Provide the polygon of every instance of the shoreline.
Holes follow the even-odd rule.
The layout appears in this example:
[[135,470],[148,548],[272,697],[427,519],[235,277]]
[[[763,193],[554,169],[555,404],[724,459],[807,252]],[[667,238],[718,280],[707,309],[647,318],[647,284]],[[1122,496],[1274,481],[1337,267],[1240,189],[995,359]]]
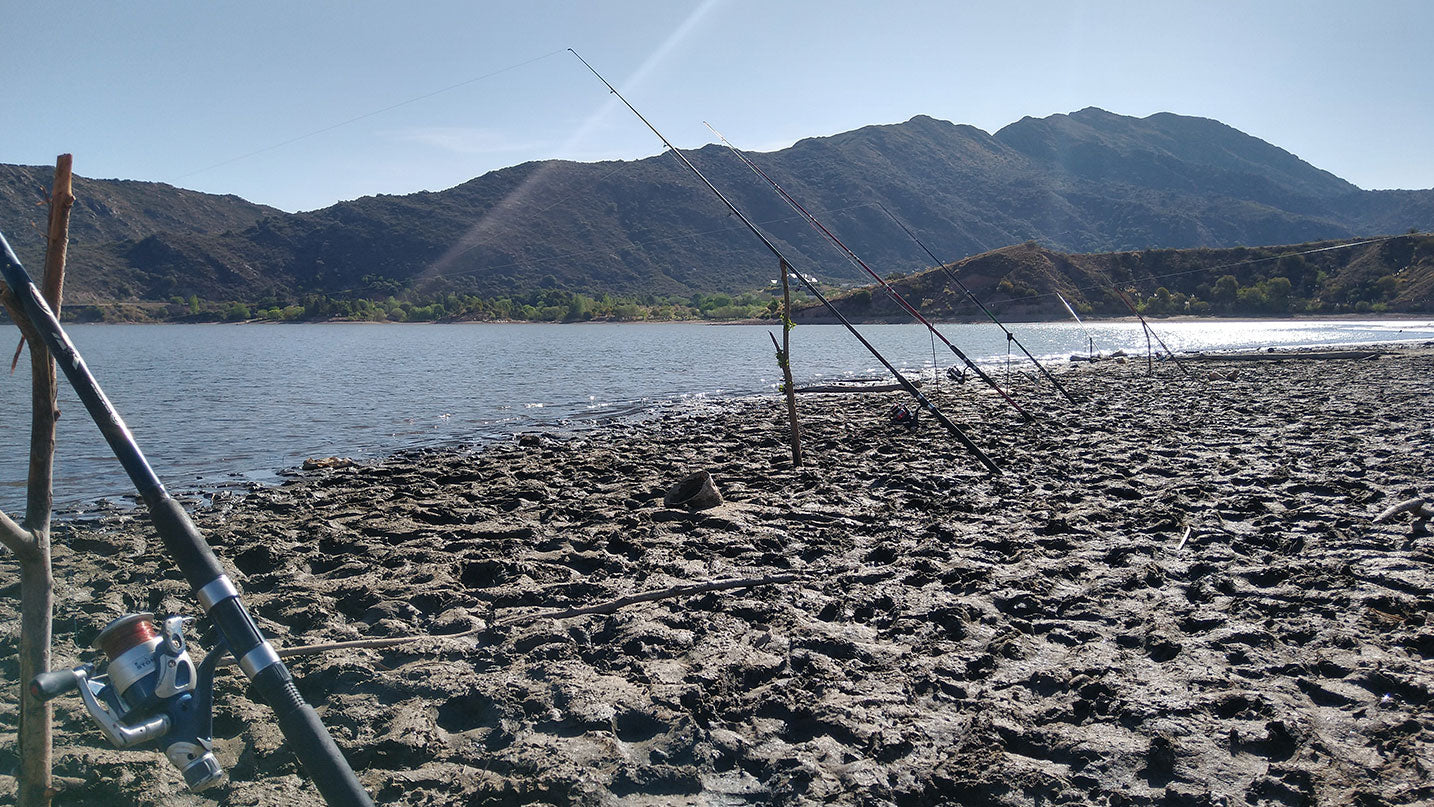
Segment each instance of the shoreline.
[[[1434,591],[1434,539],[1402,522],[1371,524],[1371,517],[1399,498],[1434,495],[1428,393],[1434,350],[1423,346],[1364,361],[1204,363],[1187,378],[1172,367],[1110,362],[1064,371],[1062,381],[1088,400],[1077,408],[1042,395],[1032,408],[1048,425],[1023,427],[998,398],[967,385],[927,392],[1008,471],[992,479],[928,417],[912,429],[887,422],[886,409],[905,395],[805,396],[798,401],[811,467],[792,469],[777,397],[731,400],[557,439],[540,433],[470,451],[423,451],[307,473],[195,513],[265,632],[280,646],[370,637],[478,632],[403,648],[347,650],[292,661],[295,677],[380,803],[471,803],[490,799],[570,804],[1124,803],[1133,805],[1280,802],[1419,804],[1434,796],[1431,662],[1434,636],[1425,608]],[[195,613],[196,607],[144,521],[132,513],[56,529],[56,665],[73,663],[101,625],[124,610]],[[216,753],[232,778],[215,793],[228,805],[318,805],[318,795],[298,774],[264,707],[247,699],[240,677],[226,674],[216,695]],[[108,749],[75,702],[57,706],[57,774],[88,780],[56,805],[201,805],[157,753]],[[500,625],[502,617],[716,578],[796,573],[793,583],[642,605],[611,614]],[[726,503],[697,513],[662,507],[663,493],[689,470],[711,471]],[[14,680],[0,680],[0,735],[14,732]],[[14,599],[0,600],[3,642],[14,647]]]
[[[733,325],[780,325],[778,319],[703,319],[550,321],[546,320],[481,320],[383,321],[348,319],[309,320],[250,319],[238,321],[210,320],[201,321],[169,320],[97,321],[65,320],[63,325],[216,325],[239,326],[257,324],[306,325],[354,324],[396,326],[453,325],[631,325],[695,324],[720,326]],[[1154,322],[1258,322],[1262,321],[1331,322],[1434,321],[1434,312],[1391,312],[1378,314],[1341,313],[1254,316],[1182,315],[1147,317]],[[1043,324],[1073,322],[1070,318],[1041,319],[1017,317],[1003,317],[1001,322],[1017,324]],[[889,325],[911,324],[910,318],[884,318],[880,319],[850,319],[856,325]],[[931,318],[934,324],[961,325],[989,323],[990,319],[974,317],[959,319]],[[1138,322],[1136,317],[1127,315],[1115,317],[1082,317],[1086,323]],[[835,321],[803,321],[797,324],[840,324]],[[0,324],[8,323],[8,317],[0,316]]]
[[[624,422],[638,423],[657,416],[674,407],[699,406],[728,401],[743,401],[772,394],[766,389],[708,395],[704,393],[654,400],[640,410],[621,413],[605,413],[589,418],[577,419],[566,417],[538,428],[522,429],[476,441],[469,438],[456,438],[451,442],[426,445],[401,446],[387,453],[357,453],[330,457],[363,463],[378,461],[416,451],[471,451],[516,440],[526,431],[565,435],[576,435]],[[283,483],[287,479],[300,475],[302,463],[273,469],[266,475],[223,482],[211,481],[199,487],[173,487],[171,495],[191,509],[215,497],[228,498]],[[53,516],[56,521],[90,522],[113,512],[132,512],[140,503],[139,495],[126,488],[123,492],[90,499],[64,499],[56,504]],[[1352,348],[1387,351],[1395,351],[1434,346],[1434,340],[1392,341],[1385,342],[1335,342],[1262,349],[1260,353],[1296,355],[1336,348]],[[1069,356],[1042,357],[1048,368],[1056,373],[1083,371],[1090,361]],[[1179,353],[1180,359],[1207,361],[1250,351],[1232,349],[1220,351]],[[1097,354],[1096,364],[1126,361],[1143,363],[1145,355],[1127,352],[1123,355]],[[881,381],[867,374],[837,378],[817,377],[810,382],[817,385],[835,380],[840,383]],[[1019,374],[1030,376],[1035,370],[1022,362],[1018,367]],[[1054,394],[1038,383],[1034,385],[1034,395]],[[388,323],[403,325],[423,325],[432,323]],[[313,456],[304,461],[328,458]],[[996,366],[993,362],[984,362],[988,368]],[[938,385],[946,383],[944,379],[937,379]]]
[[[584,419],[565,418],[536,428],[525,428],[479,441],[456,437],[452,442],[427,445],[401,446],[390,452],[308,457],[305,461],[336,458],[361,463],[379,462],[414,452],[474,451],[516,440],[526,432],[563,435],[578,435],[622,423],[639,423],[661,415],[673,408],[719,404],[728,401],[741,402],[773,394],[766,389],[712,395],[700,394],[655,400],[639,410],[618,414],[607,413]],[[282,484],[288,479],[302,475],[302,462],[294,465],[276,468],[262,478],[244,478],[222,483],[211,482],[199,487],[174,487],[169,493],[191,510],[216,497],[227,499]],[[140,503],[138,494],[127,488],[123,492],[85,500],[64,500],[56,504],[53,516],[57,522],[91,522],[110,513],[134,512]],[[1393,341],[1384,342],[1335,342],[1262,349],[1256,353],[1293,356],[1335,348],[1363,349],[1396,352],[1434,346],[1431,340]],[[1091,362],[1071,356],[1043,357],[1048,369],[1058,373],[1084,371]],[[1250,352],[1233,348],[1221,351],[1179,353],[1181,360],[1208,361]],[[1097,354],[1095,363],[1102,366],[1112,362],[1144,363],[1144,354],[1128,353],[1123,355]],[[866,374],[835,380],[841,383],[881,381]],[[1018,372],[1033,382],[1034,368],[1018,364]],[[1032,393],[1039,396],[1053,393],[1049,388],[1035,382]],[[832,378],[815,378],[813,384],[829,382]],[[431,323],[388,323],[403,325],[422,325]],[[947,382],[938,378],[938,386]]]

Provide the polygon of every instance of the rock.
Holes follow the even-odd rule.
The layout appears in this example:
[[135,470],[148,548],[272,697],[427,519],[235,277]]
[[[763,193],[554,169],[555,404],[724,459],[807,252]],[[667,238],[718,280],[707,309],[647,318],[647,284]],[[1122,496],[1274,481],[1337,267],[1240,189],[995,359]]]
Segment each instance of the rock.
[[308,471],[327,469],[347,468],[356,465],[355,461],[349,458],[335,457],[315,458],[309,458],[304,461],[301,466],[303,470]]
[[694,511],[708,509],[722,504],[723,500],[710,472],[704,470],[696,472],[684,478],[667,491],[663,501],[665,506],[671,508],[685,507]]

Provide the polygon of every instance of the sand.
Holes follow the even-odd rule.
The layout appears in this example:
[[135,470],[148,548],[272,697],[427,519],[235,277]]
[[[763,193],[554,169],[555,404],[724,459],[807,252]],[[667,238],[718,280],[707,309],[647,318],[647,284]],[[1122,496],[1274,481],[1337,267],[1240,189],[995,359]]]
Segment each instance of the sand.
[[[1434,802],[1434,623],[1434,540],[1404,517],[1375,525],[1373,516],[1402,498],[1434,498],[1434,351],[1426,345],[1369,360],[1191,364],[1188,378],[1167,364],[1147,378],[1144,362],[1064,369],[1063,382],[1087,401],[1069,405],[1031,378],[1013,379],[1014,395],[1044,423],[1027,427],[994,395],[968,383],[927,390],[1008,472],[992,479],[929,417],[912,429],[887,422],[886,411],[902,394],[804,396],[799,403],[810,466],[793,470],[776,398],[670,408],[655,418],[571,435],[533,435],[478,451],[427,452],[298,473],[286,484],[207,502],[195,514],[265,631],[281,646],[372,637],[470,632],[396,648],[344,650],[292,659],[289,666],[380,804],[798,804],[1409,805]],[[225,672],[216,695],[216,748],[229,783],[196,797],[157,753],[108,749],[73,697],[58,702],[56,772],[70,783],[56,805],[321,805],[238,672]],[[96,522],[62,524],[56,536],[57,664],[76,663],[104,623],[124,612],[196,613],[195,602],[136,513],[114,513]],[[599,602],[676,584],[793,573],[789,582],[634,605],[611,614],[503,623],[514,615]],[[0,773],[14,773],[16,577],[5,559],[1,603]],[[697,513],[663,507],[663,493],[689,471],[710,470],[726,503]]]

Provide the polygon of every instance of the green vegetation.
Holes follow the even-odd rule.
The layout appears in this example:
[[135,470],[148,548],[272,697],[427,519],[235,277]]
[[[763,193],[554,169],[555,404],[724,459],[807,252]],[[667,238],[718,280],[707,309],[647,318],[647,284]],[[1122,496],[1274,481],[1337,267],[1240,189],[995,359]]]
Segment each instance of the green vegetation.
[[[1034,319],[1065,319],[1067,314],[1055,293],[1061,293],[1082,316],[1121,317],[1130,313],[1114,289],[1123,289],[1139,312],[1147,316],[1231,316],[1264,317],[1352,314],[1425,313],[1434,305],[1434,237],[1417,233],[1349,242],[1316,242],[1283,246],[1157,250],[1081,255],[1063,254],[1031,242],[995,250],[960,261],[953,268],[995,314]],[[928,317],[973,318],[979,313],[956,291],[943,273],[930,270],[892,283]],[[839,296],[837,303],[846,314],[863,318],[905,322],[905,314],[883,297],[864,289]],[[824,314],[814,311],[803,319],[820,319]]]
[[272,297],[252,302],[203,300],[196,296],[172,298],[166,303],[69,306],[66,310],[68,318],[90,321],[121,322],[233,322],[254,320],[288,322],[343,321],[384,322],[487,321],[584,322],[777,320],[779,299],[770,292],[695,294],[685,297],[593,295],[546,288],[523,295],[495,298],[453,293],[427,298],[397,292],[382,299],[335,297],[312,293],[297,299]]
[[[1119,317],[1129,314],[1114,288],[1125,289],[1139,312],[1148,316],[1283,316],[1428,312],[1434,296],[1434,236],[1416,234],[1349,243],[1323,242],[1271,247],[1145,251],[1082,255],[1060,253],[1029,243],[972,256],[954,267],[992,311],[1003,317],[1064,319],[1066,314],[1054,291],[1061,291],[1082,316]],[[128,299],[98,304],[70,303],[65,316],[76,321],[146,322],[331,321],[418,322],[441,321],[625,322],[644,321],[778,321],[780,303],[774,287],[741,293],[697,292],[687,296],[577,292],[557,287],[557,278],[545,278],[540,289],[488,297],[454,290],[425,293],[373,275],[360,289],[342,294],[312,292],[253,300],[213,299],[175,294],[162,301]],[[925,315],[936,318],[967,318],[977,312],[940,271],[931,270],[891,281]],[[851,288],[822,284],[823,293],[834,299],[844,314],[857,318],[906,321],[906,314],[874,287]],[[810,299],[797,298],[797,321],[821,321],[828,315]]]
[[1430,271],[1434,264],[1434,239],[1424,236],[1388,240],[1362,248],[1329,251],[1321,250],[1269,259],[1257,254],[1271,249],[1251,250],[1248,262],[1231,272],[1195,272],[1172,279],[1172,288],[1162,287],[1136,304],[1142,312],[1158,316],[1186,314],[1198,315],[1271,316],[1417,311],[1426,306]]
[[1343,313],[1386,313],[1399,291],[1400,279],[1393,275],[1382,275],[1370,281],[1336,290],[1325,289],[1325,294],[1317,291],[1326,285],[1323,273],[1315,273],[1315,282],[1307,286],[1283,275],[1252,279],[1244,286],[1234,275],[1225,274],[1212,284],[1202,284],[1187,293],[1172,291],[1163,286],[1157,288],[1154,293],[1136,301],[1136,307],[1143,314],[1157,317],[1182,315],[1273,316]]

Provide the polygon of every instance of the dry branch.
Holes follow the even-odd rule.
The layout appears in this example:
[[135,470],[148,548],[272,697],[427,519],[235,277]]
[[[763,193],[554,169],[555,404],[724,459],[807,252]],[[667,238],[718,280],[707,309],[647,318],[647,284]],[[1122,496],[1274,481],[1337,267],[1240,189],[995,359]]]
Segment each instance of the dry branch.
[[661,590],[632,595],[596,605],[519,615],[495,621],[495,626],[509,626],[545,618],[560,619],[584,615],[613,613],[620,608],[636,604],[716,591],[789,582],[798,579],[799,575],[789,573],[754,578],[743,578],[715,581],[697,584],[684,584]]
[[[611,613],[631,605],[711,592],[789,582],[798,579],[799,575],[790,573],[753,578],[740,578],[674,586],[670,588],[633,595],[590,606],[517,615],[496,621],[493,626],[510,626],[546,618],[557,619],[570,618],[583,615]],[[474,635],[488,626],[480,624],[465,631],[451,634],[418,634],[402,637],[392,637],[295,646],[275,649],[280,658],[314,654],[336,650],[393,647],[428,639],[455,639]],[[236,663],[231,655],[218,662],[218,666],[229,666]]]
[[[337,650],[385,648],[403,645],[426,639],[452,639],[470,636],[483,630],[486,626],[481,624],[467,630],[451,634],[417,634],[400,637],[391,637],[294,646],[286,648],[276,648],[277,655],[281,658],[309,655]],[[217,662],[218,667],[232,666],[237,663],[231,654]]]

